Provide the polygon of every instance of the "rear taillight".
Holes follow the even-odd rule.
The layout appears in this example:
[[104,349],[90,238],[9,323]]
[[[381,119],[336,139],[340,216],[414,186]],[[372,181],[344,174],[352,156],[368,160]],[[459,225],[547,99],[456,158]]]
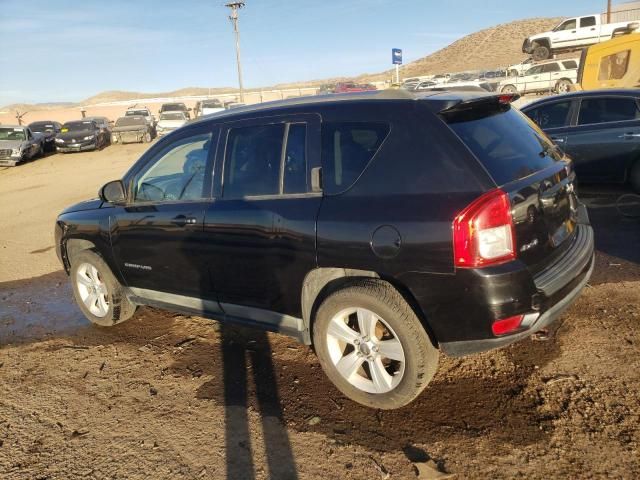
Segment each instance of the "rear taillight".
[[484,194],[473,202],[457,215],[453,223],[454,262],[456,267],[471,268],[493,265],[516,259],[515,246],[515,231],[511,214],[511,208],[508,195],[500,189],[496,189]]
[[492,331],[495,336],[499,336],[508,334],[520,329],[522,322],[524,318],[524,314],[515,316],[503,319],[497,320],[492,324]]

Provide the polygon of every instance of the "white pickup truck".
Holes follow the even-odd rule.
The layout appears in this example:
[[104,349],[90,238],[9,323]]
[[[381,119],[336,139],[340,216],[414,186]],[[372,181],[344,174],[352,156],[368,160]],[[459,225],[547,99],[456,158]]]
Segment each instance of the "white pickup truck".
[[636,20],[613,23],[607,23],[601,14],[597,14],[565,19],[552,30],[531,36],[525,39],[522,49],[524,53],[531,54],[536,62],[550,58],[554,54],[573,51],[586,46],[606,41],[615,36],[631,32],[640,29],[640,19]]

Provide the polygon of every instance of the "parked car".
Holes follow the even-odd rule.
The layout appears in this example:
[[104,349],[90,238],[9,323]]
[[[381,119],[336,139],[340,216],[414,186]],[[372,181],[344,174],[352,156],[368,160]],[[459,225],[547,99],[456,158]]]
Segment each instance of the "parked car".
[[573,93],[555,97],[550,97],[527,105],[521,110],[534,120],[573,160],[578,179],[583,182],[608,183],[629,183],[640,194],[640,92],[636,90],[593,90]]
[[640,15],[636,13],[638,19],[631,21],[625,21],[606,24],[606,15],[590,15],[565,19],[552,30],[531,36],[525,39],[522,49],[524,53],[531,54],[535,61],[545,60],[555,54],[577,50],[586,46],[606,41],[616,36],[637,30],[640,26]]
[[409,91],[417,91],[426,90],[433,87],[437,87],[439,85],[438,84],[432,81],[424,81],[411,86],[411,84],[408,84],[406,88]]
[[154,137],[154,130],[145,117],[141,116],[137,116],[127,115],[118,119],[112,131],[112,143],[118,143],[122,144],[129,143],[150,143]]
[[[366,94],[311,97],[274,102],[230,111],[195,121],[151,147],[122,178],[103,185],[98,199],[71,206],[56,219],[55,244],[81,310],[95,324],[110,326],[131,318],[138,305],[149,305],[284,333],[313,346],[328,377],[349,398],[374,408],[395,409],[412,401],[435,376],[440,351],[459,356],[508,345],[548,326],[574,301],[588,281],[593,268],[593,232],[585,209],[574,192],[571,164],[536,125],[508,103],[515,96],[442,92],[415,96],[399,89]],[[533,206],[532,214],[516,222],[511,212],[521,202]]]
[[607,88],[640,88],[640,34],[636,33],[617,37],[606,42],[591,46],[583,50],[577,80],[580,88],[584,90]]
[[334,93],[348,93],[357,92],[372,91],[376,90],[376,87],[370,84],[358,84],[354,82],[339,82],[335,84]]
[[224,106],[219,100],[215,99],[210,99],[208,100],[203,100],[200,105],[199,112],[199,116],[202,116],[220,112],[225,110]]
[[528,70],[533,67],[535,63],[532,57],[528,57],[520,63],[516,64],[510,65],[507,69],[509,76],[520,76],[524,74]]
[[45,140],[43,134],[32,132],[29,127],[17,125],[0,125],[0,166],[15,166],[20,163],[35,158],[44,152]]
[[567,59],[565,60],[557,60],[540,63],[528,70],[523,76],[517,77],[510,77],[500,82],[498,86],[499,91],[505,93],[518,93],[522,94],[538,92],[545,92],[553,91],[557,93],[565,93],[571,90],[572,86],[577,82],[579,59]]
[[107,144],[111,144],[111,135],[112,123],[107,117],[101,116],[93,116],[91,117],[86,117],[85,120],[94,121],[100,130],[101,134],[107,140]]
[[158,135],[161,136],[165,134],[169,133],[183,126],[188,122],[188,118],[184,111],[169,111],[160,114],[160,118],[157,124],[156,129]]
[[49,152],[55,151],[56,148],[55,143],[55,139],[58,133],[60,133],[61,125],[60,123],[53,121],[37,121],[39,122],[34,122],[28,125],[28,128],[34,133],[38,133],[42,135],[44,140],[44,151]]
[[150,128],[155,129],[156,121],[155,117],[147,107],[129,107],[125,113],[125,116],[141,116],[146,119],[144,120],[152,127]]
[[104,127],[104,123],[98,125],[95,120],[87,118],[76,121],[68,122],[62,125],[61,130],[55,139],[57,151],[62,153],[86,151],[100,149],[106,146],[110,143],[110,132]]
[[185,103],[163,103],[159,111],[161,117],[163,113],[174,112],[180,112],[184,113],[185,117],[190,120],[190,115],[191,109],[186,107]]

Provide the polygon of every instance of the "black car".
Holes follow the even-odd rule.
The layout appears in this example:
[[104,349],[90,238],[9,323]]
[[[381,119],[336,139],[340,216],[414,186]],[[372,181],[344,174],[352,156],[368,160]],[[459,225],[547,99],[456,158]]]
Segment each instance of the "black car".
[[579,181],[587,183],[630,183],[634,190],[640,193],[640,93],[636,90],[596,90],[577,92],[546,98],[524,106],[521,110],[528,115],[572,158]]
[[71,206],[58,217],[55,230],[57,253],[70,277],[78,305],[93,323],[110,326],[128,320],[139,305],[149,305],[288,334],[313,347],[327,375],[346,396],[371,407],[389,409],[407,404],[421,392],[436,372],[440,350],[454,357],[508,345],[548,326],[577,298],[593,270],[593,232],[584,206],[577,200],[570,163],[533,122],[509,104],[510,97],[478,93],[431,92],[420,96],[397,90],[303,98],[234,109],[187,125],[156,142],[122,178],[108,183],[100,190],[100,198]]
[[65,123],[61,128],[60,132],[55,139],[57,151],[63,153],[93,150],[102,148],[110,143],[110,135],[109,131],[101,127],[93,120],[84,119]]
[[179,112],[183,112],[188,119],[190,119],[190,113],[192,109],[186,107],[185,103],[165,103],[161,105],[159,112],[160,115],[164,113],[177,111]]
[[56,150],[55,138],[60,132],[61,128],[61,124],[57,122],[53,121],[37,121],[39,122],[34,122],[28,125],[29,129],[33,132],[42,134],[44,137],[44,150],[50,152]]

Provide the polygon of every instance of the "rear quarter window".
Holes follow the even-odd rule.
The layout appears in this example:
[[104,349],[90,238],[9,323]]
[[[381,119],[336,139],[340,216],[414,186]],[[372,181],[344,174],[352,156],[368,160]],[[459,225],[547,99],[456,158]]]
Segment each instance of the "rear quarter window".
[[357,180],[378,150],[389,133],[390,128],[388,124],[372,123],[324,123],[322,127],[322,146],[323,188],[326,194],[335,194],[345,191]]
[[569,122],[569,114],[571,110],[571,101],[563,101],[545,105],[526,111],[526,115],[532,119],[535,123],[543,129],[557,128],[567,126]]
[[539,127],[516,109],[507,106],[500,110],[488,112],[473,111],[451,117],[445,117],[450,127],[462,141],[472,152],[499,186],[526,177],[550,166],[562,158]]

